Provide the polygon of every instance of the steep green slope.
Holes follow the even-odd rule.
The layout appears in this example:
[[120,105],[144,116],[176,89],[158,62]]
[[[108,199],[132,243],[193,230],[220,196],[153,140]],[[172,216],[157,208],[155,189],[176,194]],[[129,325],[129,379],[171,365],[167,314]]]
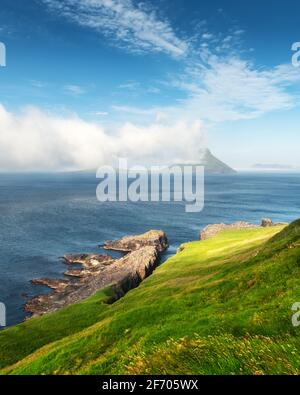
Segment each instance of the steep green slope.
[[79,304],[74,304],[63,309],[54,314],[49,314],[39,318],[34,318],[14,327],[0,332],[0,369],[7,365],[12,364],[33,352],[42,346],[78,332],[95,323],[99,320],[104,310],[107,310],[107,302],[113,295],[111,288],[100,291],[94,296]]
[[300,300],[300,220],[286,228],[282,226],[224,232],[210,240],[185,244],[181,252],[166,262],[136,289],[131,291],[122,299],[112,305],[104,304],[107,293],[100,293],[84,302],[48,316],[35,319],[0,333],[1,374],[103,374],[140,373],[259,374],[300,373],[300,358],[297,353],[300,348],[300,330],[291,325],[291,305]]

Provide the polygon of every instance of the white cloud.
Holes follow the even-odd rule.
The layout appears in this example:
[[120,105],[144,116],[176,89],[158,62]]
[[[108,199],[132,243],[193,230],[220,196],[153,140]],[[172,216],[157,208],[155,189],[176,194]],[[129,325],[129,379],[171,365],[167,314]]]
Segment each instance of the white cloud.
[[171,122],[165,122],[165,120],[157,117],[156,122],[147,126],[140,126],[128,122],[121,127],[119,133],[119,142],[122,147],[121,153],[124,152],[129,158],[133,158],[142,163],[154,163],[158,164],[165,163],[170,164],[185,161],[199,160],[200,154],[200,150],[204,145],[204,128],[201,121],[196,121],[190,122],[186,120]]
[[46,84],[44,82],[36,80],[31,80],[29,81],[32,87],[40,89],[45,88]]
[[71,84],[69,85],[65,85],[64,88],[65,92],[66,92],[74,96],[79,96],[85,93],[85,89],[82,87],[78,85]]
[[214,38],[212,37],[214,36],[210,33],[203,33],[202,35],[202,39],[207,40]]
[[161,91],[161,89],[153,86],[151,86],[147,88],[147,93],[156,94],[160,93]]
[[[100,165],[113,163],[113,160],[119,157],[127,157],[135,164],[155,163],[153,164],[172,163],[177,161],[197,159],[203,143],[203,127],[200,121],[191,122],[185,121],[170,123],[158,120],[147,126],[141,126],[128,122],[118,127],[106,129],[98,124],[84,121],[76,115],[65,117],[53,115],[33,107],[27,108],[19,113],[12,113],[0,104],[0,170],[47,170],[96,168]],[[190,144],[191,140],[198,143]]]
[[291,86],[295,89],[300,80],[300,73],[290,65],[280,65],[276,67],[267,69],[258,69],[252,63],[233,56],[227,58],[214,56],[208,56],[205,62],[192,62],[185,72],[175,76],[171,81],[166,82],[166,86],[172,86],[184,92],[186,97],[177,101],[172,105],[161,107],[153,107],[145,108],[127,105],[116,105],[111,108],[119,115],[124,114],[129,118],[146,122],[156,119],[163,119],[169,122],[179,122],[184,119],[192,122],[199,119],[213,123],[220,123],[226,121],[251,120],[272,112],[288,110],[300,104],[299,97],[295,91],[290,91]]
[[291,65],[281,65],[268,69],[258,69],[252,63],[234,56],[228,58],[213,56],[208,56],[206,63],[191,65],[182,79],[175,77],[172,84],[186,92],[187,98],[180,102],[181,110],[174,108],[173,112],[180,112],[191,117],[195,116],[201,119],[216,122],[232,121],[246,119],[253,119],[274,111],[279,111],[292,108],[299,104],[299,97],[288,88],[294,87],[296,82],[300,82],[300,76]]
[[119,89],[131,90],[135,90],[139,88],[140,87],[140,83],[135,81],[129,81],[123,84],[119,85]]
[[76,116],[65,118],[57,116],[53,116],[33,107],[27,108],[18,114],[10,113],[0,104],[0,168],[3,170],[7,169],[16,170],[38,170],[68,168],[86,168],[93,167],[97,161],[104,161],[109,159],[108,157],[113,151],[112,143],[111,139],[107,136],[102,128],[95,124],[85,122]]
[[54,11],[63,16],[70,21],[92,29],[98,32],[112,40],[119,46],[134,52],[162,52],[170,55],[174,57],[182,57],[187,51],[188,45],[185,41],[178,38],[168,21],[163,20],[158,17],[155,10],[147,8],[141,3],[135,6],[132,0],[41,0],[45,3]]
[[[229,120],[252,119],[273,111],[288,109],[297,104],[297,97],[288,91],[289,86],[300,80],[300,74],[290,66],[282,65],[268,69],[257,68],[250,62],[240,57],[244,50],[241,49],[243,30],[237,27],[231,28],[227,34],[215,33],[208,31],[206,24],[200,23],[195,37],[185,41],[178,38],[168,21],[160,19],[155,11],[139,2],[135,3],[131,0],[43,0],[51,9],[66,17],[67,19],[80,25],[89,27],[101,33],[125,47],[134,51],[144,51],[163,52],[178,58],[185,54],[183,60],[184,73],[175,77],[172,85],[186,92],[186,99],[166,108],[138,108],[127,105],[120,105],[112,108],[116,111],[142,117],[154,116],[159,112],[168,113],[170,119],[201,119],[217,122],[221,122]],[[118,87],[124,90],[133,92],[143,88],[138,81],[128,81]],[[69,85],[68,90],[75,95],[82,94],[81,88]],[[160,91],[145,88],[144,92],[152,93]]]
[[102,111],[99,111],[92,113],[93,115],[102,116],[107,116],[110,114],[108,112]]
[[[106,127],[80,119],[77,115],[66,117],[49,114],[35,108],[28,108],[20,113],[10,113],[0,105],[0,169],[38,169],[93,168],[103,164],[110,164],[114,157],[128,157],[133,161],[144,163],[149,161],[172,163],[187,160],[196,160],[203,143],[203,126],[199,119],[211,123],[254,119],[268,113],[292,108],[299,104],[299,97],[295,91],[295,86],[300,80],[300,73],[290,65],[281,65],[270,68],[257,67],[251,62],[241,58],[246,52],[237,52],[235,46],[239,49],[239,40],[244,31],[235,29],[226,35],[212,34],[206,30],[187,42],[179,39],[169,22],[160,19],[156,13],[130,0],[41,0],[52,9],[72,22],[88,27],[112,40],[118,45],[134,52],[163,52],[181,60],[183,72],[175,76],[173,80],[165,82],[166,89],[178,88],[186,94],[183,100],[181,91],[177,101],[173,91],[174,104],[158,107],[142,108],[131,106],[128,100],[123,104],[111,106],[113,120],[123,120],[119,127],[112,126],[112,119],[107,119]],[[143,90],[143,86],[137,81],[128,81],[118,87],[132,93]],[[76,96],[85,93],[85,88],[77,85],[65,85],[64,91]],[[159,89],[146,87],[144,91],[150,93],[158,93]],[[99,111],[96,115],[104,116],[108,113]]]

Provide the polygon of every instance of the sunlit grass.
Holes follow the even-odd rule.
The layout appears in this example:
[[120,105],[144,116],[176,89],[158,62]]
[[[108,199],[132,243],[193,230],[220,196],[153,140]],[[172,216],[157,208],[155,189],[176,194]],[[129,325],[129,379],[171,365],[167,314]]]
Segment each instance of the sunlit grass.
[[48,316],[37,318],[0,333],[0,349],[2,373],[25,374],[133,374],[188,373],[211,374],[292,374],[300,372],[300,362],[296,351],[300,345],[300,332],[291,325],[291,305],[300,299],[300,221],[285,229],[281,226],[269,228],[246,229],[238,231],[226,231],[214,238],[203,242],[194,242],[183,245],[181,252],[167,261],[137,288],[131,291],[123,298],[112,305],[105,303],[111,291],[101,292],[84,302]]

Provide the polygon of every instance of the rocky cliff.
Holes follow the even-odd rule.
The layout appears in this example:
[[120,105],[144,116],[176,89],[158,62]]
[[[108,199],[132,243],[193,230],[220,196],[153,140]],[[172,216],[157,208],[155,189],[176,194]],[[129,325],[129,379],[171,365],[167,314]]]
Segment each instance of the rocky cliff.
[[[107,287],[113,285],[115,291],[115,295],[112,299],[112,301],[117,299],[124,295],[128,290],[135,287],[156,268],[159,261],[159,254],[168,247],[168,242],[166,234],[162,231],[152,230],[142,235],[132,236],[128,236],[116,241],[110,241],[105,243],[105,248],[108,249],[126,252],[126,255],[119,259],[113,259],[110,255],[96,254],[69,254],[64,256],[64,260],[71,268],[64,273],[70,280],[36,279],[32,281],[34,284],[45,285],[51,288],[53,292],[46,295],[39,295],[28,302],[25,307],[26,310],[36,316],[55,311],[67,305],[76,303],[92,295],[99,290]],[[81,264],[81,269],[72,269],[72,264]]]

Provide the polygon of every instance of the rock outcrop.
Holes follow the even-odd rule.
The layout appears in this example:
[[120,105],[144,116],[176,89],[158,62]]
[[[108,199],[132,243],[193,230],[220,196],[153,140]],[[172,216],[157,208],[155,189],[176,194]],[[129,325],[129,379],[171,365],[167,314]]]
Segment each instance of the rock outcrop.
[[206,240],[211,238],[215,236],[224,230],[229,230],[251,228],[256,228],[259,226],[248,223],[248,222],[239,221],[228,225],[223,223],[219,224],[214,224],[206,226],[200,234],[200,240]]
[[80,264],[85,268],[89,268],[96,267],[100,265],[107,265],[112,264],[114,260],[111,256],[102,254],[68,254],[63,257],[63,258],[67,264]]
[[152,230],[144,234],[135,236],[126,236],[119,240],[115,241],[107,241],[103,247],[104,249],[121,251],[125,252],[129,252],[134,251],[146,246],[152,246],[156,247],[157,251],[160,252],[164,251],[168,246],[168,241],[166,236],[164,232],[160,231]]
[[263,227],[267,227],[274,226],[274,224],[272,220],[268,218],[263,218],[261,222],[261,226]]
[[[260,226],[243,221],[239,221],[232,224],[223,224],[225,223],[218,224],[214,224],[206,226],[200,234],[200,240],[206,240],[211,238],[215,236],[224,230],[233,230],[257,228]],[[267,227],[274,226],[277,224],[274,224],[272,220],[267,218],[263,218],[261,222],[261,227]]]
[[65,275],[69,276],[71,280],[36,279],[31,281],[35,284],[45,285],[53,289],[52,293],[35,297],[26,304],[25,310],[36,316],[55,311],[63,307],[80,301],[92,295],[99,290],[113,285],[115,296],[112,301],[116,300],[121,297],[129,290],[139,285],[142,280],[152,273],[157,266],[159,261],[159,254],[168,247],[167,235],[163,232],[153,230],[142,235],[125,237],[120,240],[105,243],[105,248],[115,250],[123,251],[127,253],[121,259],[113,259],[110,255],[94,254],[70,254],[64,256],[64,260],[68,265],[77,264],[83,265],[80,269],[71,269],[65,272]]

